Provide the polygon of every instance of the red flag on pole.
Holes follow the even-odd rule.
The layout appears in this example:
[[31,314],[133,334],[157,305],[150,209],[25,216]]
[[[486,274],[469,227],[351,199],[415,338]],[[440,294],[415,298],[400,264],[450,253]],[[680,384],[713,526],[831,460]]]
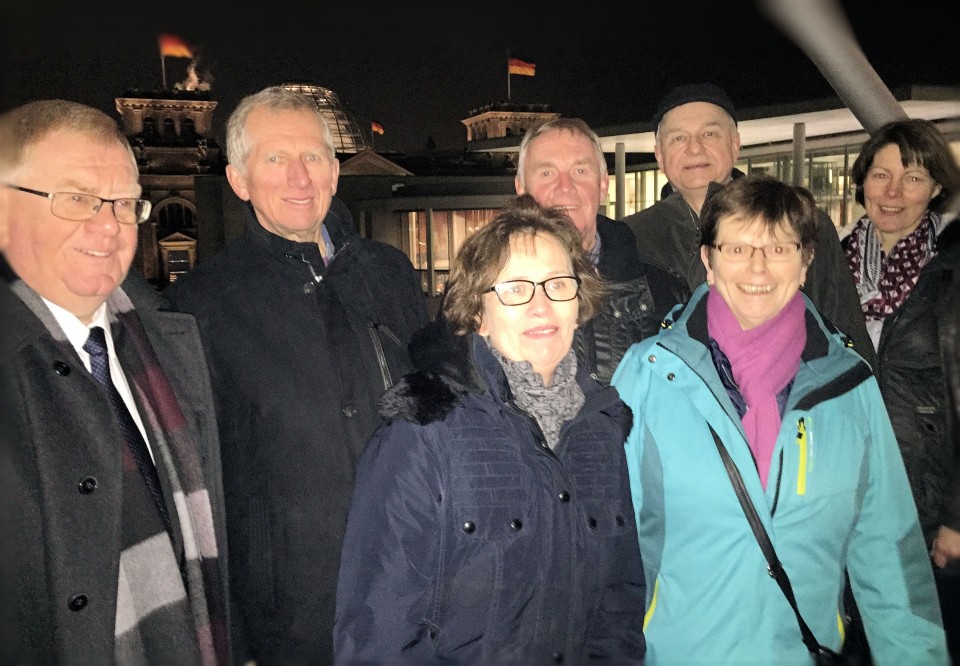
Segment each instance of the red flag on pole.
[[372,132],[376,133],[380,135],[384,135],[384,128],[380,123],[376,121],[372,121],[371,128]]

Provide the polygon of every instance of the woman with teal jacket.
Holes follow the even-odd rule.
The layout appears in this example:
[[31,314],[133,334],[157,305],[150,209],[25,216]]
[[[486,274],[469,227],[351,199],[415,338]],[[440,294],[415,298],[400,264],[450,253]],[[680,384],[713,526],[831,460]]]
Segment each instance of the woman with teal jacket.
[[796,615],[778,583],[768,572],[768,562],[752,530],[721,457],[721,448],[728,453],[792,586],[800,614],[818,643],[839,653],[844,639],[842,594],[847,570],[876,664],[947,664],[945,641],[931,570],[897,443],[871,369],[799,291],[815,247],[817,213],[810,192],[767,177],[748,176],[718,189],[702,209],[702,254],[708,277],[685,305],[676,308],[658,336],[633,345],[617,369],[612,382],[635,415],[626,450],[647,585],[645,631],[648,664],[811,664]]

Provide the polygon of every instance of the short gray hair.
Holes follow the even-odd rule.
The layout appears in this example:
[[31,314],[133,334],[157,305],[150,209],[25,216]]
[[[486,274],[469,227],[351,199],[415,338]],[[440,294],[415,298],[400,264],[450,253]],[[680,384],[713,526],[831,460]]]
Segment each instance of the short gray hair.
[[272,86],[243,98],[227,120],[226,143],[228,162],[242,172],[251,147],[246,125],[247,118],[253,111],[262,108],[272,113],[290,111],[306,111],[314,114],[321,126],[329,157],[332,162],[336,157],[333,135],[325,119],[314,101],[305,95],[280,86]]
[[608,173],[607,164],[598,135],[594,132],[586,122],[578,118],[570,118],[558,117],[530,128],[525,134],[520,144],[517,175],[521,184],[525,187],[524,167],[529,146],[534,139],[551,130],[566,131],[572,134],[586,137],[594,146],[600,173]]

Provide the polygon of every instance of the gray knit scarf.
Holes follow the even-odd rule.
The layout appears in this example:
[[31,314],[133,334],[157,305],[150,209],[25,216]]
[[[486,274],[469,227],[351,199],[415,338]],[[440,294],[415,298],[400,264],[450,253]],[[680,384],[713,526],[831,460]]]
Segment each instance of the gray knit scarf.
[[541,375],[534,371],[530,361],[515,362],[507,359],[489,343],[489,339],[485,338],[491,351],[500,364],[504,371],[514,399],[518,406],[535,419],[540,427],[551,450],[559,443],[559,436],[562,426],[576,415],[585,403],[585,395],[576,380],[577,360],[572,348],[561,361],[556,368],[551,386],[545,386]]
[[[219,574],[218,556],[212,512],[197,446],[190,438],[185,419],[173,390],[161,368],[134,305],[119,287],[106,301],[111,327],[122,326],[136,352],[136,359],[124,360],[124,370],[144,412],[143,424],[149,432],[154,456],[164,463],[156,465],[172,491],[175,507],[170,513],[182,537],[184,562],[182,573],[170,539],[163,533],[145,539],[121,552],[118,585],[115,656],[117,663],[153,662],[201,664],[207,666],[226,663],[228,655],[225,600],[219,592],[224,588]],[[75,354],[73,347],[41,297],[21,280],[17,280],[10,287],[45,326],[54,340],[64,347],[65,353]]]

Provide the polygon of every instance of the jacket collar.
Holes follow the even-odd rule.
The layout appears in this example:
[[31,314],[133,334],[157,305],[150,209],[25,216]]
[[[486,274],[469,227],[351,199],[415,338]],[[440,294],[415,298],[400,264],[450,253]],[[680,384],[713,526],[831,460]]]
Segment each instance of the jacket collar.
[[[445,320],[438,318],[416,333],[407,347],[418,378],[413,382],[407,381],[408,387],[404,391],[407,397],[416,397],[428,376],[442,377],[452,400],[453,392],[480,395],[491,393],[497,401],[510,402],[512,397],[506,376],[500,364],[490,351],[486,342],[476,333],[460,336],[451,331]],[[577,380],[587,400],[586,409],[600,410],[609,408],[620,400],[618,394],[613,388],[601,386],[589,378],[588,371],[578,359]]]
[[[312,242],[299,242],[286,239],[264,228],[259,222],[252,206],[248,202],[247,207],[246,232],[250,238],[268,254],[283,263],[292,263],[297,266],[307,262],[318,272],[323,270],[324,264],[318,245]],[[333,245],[332,251],[333,257],[347,247],[359,235],[355,228],[348,208],[339,198],[333,197],[328,211],[322,223],[326,229]]]
[[[668,329],[676,327],[691,339],[708,348],[708,333],[706,304],[710,286],[704,283],[695,290],[688,303],[680,312],[675,322],[666,319],[665,325]],[[806,305],[805,322],[807,337],[807,343],[801,356],[802,360],[808,362],[828,355],[829,347],[826,336],[837,331],[824,322],[806,295],[801,293]],[[663,332],[667,338],[671,335],[667,332]]]

